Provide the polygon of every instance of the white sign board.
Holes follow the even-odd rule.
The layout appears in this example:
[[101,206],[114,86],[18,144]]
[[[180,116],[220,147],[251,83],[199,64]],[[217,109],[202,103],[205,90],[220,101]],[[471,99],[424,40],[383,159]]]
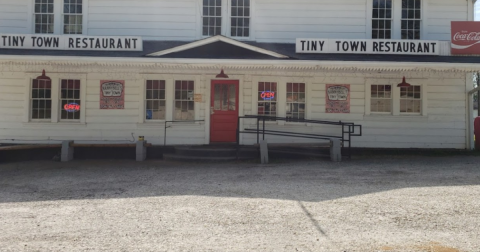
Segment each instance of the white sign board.
[[308,53],[312,54],[331,53],[365,54],[393,54],[416,55],[439,55],[439,41],[415,40],[368,40],[334,39],[296,39],[296,53]]
[[0,49],[33,49],[56,50],[84,50],[107,51],[143,51],[143,42],[141,37],[130,37],[108,36],[89,36],[67,35],[56,35],[34,34],[0,34]]

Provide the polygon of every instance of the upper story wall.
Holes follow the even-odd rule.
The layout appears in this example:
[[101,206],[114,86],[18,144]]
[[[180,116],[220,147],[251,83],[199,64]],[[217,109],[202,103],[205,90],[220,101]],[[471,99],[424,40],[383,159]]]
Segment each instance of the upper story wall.
[[[254,40],[260,42],[271,42],[294,43],[296,38],[328,38],[351,39],[372,39],[372,8],[374,0],[258,0],[250,0],[250,9],[248,19],[248,36],[242,37],[231,36],[233,23],[231,5],[233,0],[215,0],[223,4],[217,11],[222,23],[218,27],[222,35],[242,40]],[[146,40],[174,40],[193,41],[205,37],[203,24],[204,0],[140,0],[136,1],[126,0],[83,0],[81,30],[83,35],[141,36]],[[450,40],[450,22],[473,19],[473,6],[471,0],[421,0],[421,39],[430,40]],[[35,33],[34,0],[0,0],[0,33]],[[401,39],[401,26],[402,4],[401,0],[392,0],[392,39]],[[64,11],[63,0],[52,0],[54,4],[53,22],[52,27],[55,34],[64,34]]]
[[30,33],[29,24],[31,14],[29,11],[28,4],[29,0],[0,0],[0,33],[8,33],[17,34]]

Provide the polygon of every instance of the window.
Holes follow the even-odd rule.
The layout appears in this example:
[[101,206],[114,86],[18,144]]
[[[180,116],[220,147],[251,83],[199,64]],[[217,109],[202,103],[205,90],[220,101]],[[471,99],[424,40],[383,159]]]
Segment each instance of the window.
[[35,33],[54,33],[54,0],[35,0],[34,20],[35,24]]
[[64,0],[63,17],[63,33],[66,34],[82,34],[83,25],[82,6],[82,0]]
[[80,95],[80,80],[67,80],[63,79],[61,82],[61,89],[60,102],[59,102],[61,114],[60,117],[61,120],[80,120],[80,108],[81,104]]
[[184,81],[177,80],[175,83],[175,107],[174,120],[195,120],[194,102],[194,81]]
[[392,0],[373,0],[372,24],[372,39],[391,39],[392,21]]
[[421,97],[421,87],[419,86],[411,86],[409,87],[401,87],[400,90],[400,113],[417,113],[415,114],[421,113],[422,102]]
[[420,39],[421,12],[421,4],[420,0],[402,0],[402,14],[401,29],[401,33],[402,39]]
[[249,37],[250,31],[249,29],[250,25],[250,0],[232,0],[231,9],[231,36],[236,37]]
[[203,0],[203,36],[213,36],[221,34],[222,26],[222,0]]
[[[68,34],[83,34],[83,11],[86,0],[35,0],[34,5],[34,32],[40,34],[54,34],[52,33],[61,34],[59,33]],[[55,26],[55,22],[62,24]]]
[[371,16],[371,35],[372,39],[421,39],[421,28],[422,24],[421,19],[421,11],[422,5],[421,0],[367,0],[372,2]]
[[275,117],[277,116],[277,83],[275,82],[259,82],[258,85],[258,114],[256,115],[261,115]]
[[51,87],[52,89],[51,81],[48,77],[46,78],[36,79],[32,80],[31,106],[31,119],[50,119],[52,114],[51,112],[52,110]]
[[286,117],[299,120],[305,119],[305,83],[287,83],[286,104]]
[[166,111],[165,90],[165,80],[146,80],[146,98],[145,102],[146,114],[146,120],[165,120]]
[[392,92],[391,90],[392,86],[390,85],[371,85],[371,104],[370,111],[372,112],[391,113],[392,111]]
[[[202,35],[206,36],[225,35],[235,37],[250,37],[250,29],[251,9],[250,0],[203,0],[202,11]],[[229,18],[224,19],[228,14]]]

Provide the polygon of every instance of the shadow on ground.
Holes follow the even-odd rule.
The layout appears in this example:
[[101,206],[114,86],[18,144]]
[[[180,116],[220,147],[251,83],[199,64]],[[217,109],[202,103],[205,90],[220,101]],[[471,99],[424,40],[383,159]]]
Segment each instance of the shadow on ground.
[[404,188],[469,185],[480,185],[480,157],[472,156],[427,157],[423,156],[398,155],[396,156],[363,156],[339,163],[321,160],[293,161],[276,161],[267,165],[261,165],[254,162],[193,163],[170,162],[159,160],[152,160],[141,162],[126,160],[77,160],[67,163],[48,161],[32,161],[0,164],[0,203],[40,201],[95,199],[176,196],[196,195],[214,197],[259,198],[317,202],[359,195]]

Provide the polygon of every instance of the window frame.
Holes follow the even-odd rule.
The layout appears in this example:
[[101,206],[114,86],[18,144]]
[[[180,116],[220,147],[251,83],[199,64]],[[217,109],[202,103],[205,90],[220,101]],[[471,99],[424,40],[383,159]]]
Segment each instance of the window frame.
[[[30,113],[29,118],[32,121],[43,122],[47,121],[47,122],[51,120],[53,115],[53,102],[52,98],[53,94],[53,89],[52,80],[50,79],[38,79],[36,78],[31,80],[29,95],[30,101],[29,105],[29,109]],[[49,109],[50,111],[50,115],[48,118],[44,116],[43,118],[33,118],[33,109],[34,111],[33,105],[35,101],[39,102],[42,101],[46,103],[49,101],[50,103]],[[43,90],[43,92],[47,92],[45,91],[49,89],[50,97],[33,97],[34,89],[34,82],[37,81],[39,86],[41,82],[49,82],[50,86],[49,88],[36,88],[38,91]],[[46,106],[43,107],[46,109]]]
[[[283,117],[285,118],[287,114],[286,110],[287,102],[287,83],[305,83],[305,105],[304,118],[311,119],[312,100],[309,96],[309,94],[312,94],[312,85],[314,78],[310,77],[286,77],[264,76],[252,76],[252,110],[251,114],[255,115],[258,114],[258,103],[261,101],[258,101],[258,82],[277,82],[277,95],[276,93],[277,100],[277,117]],[[288,122],[279,120],[277,121],[266,121],[266,124],[289,125],[305,125],[309,126],[309,123],[299,122]]]
[[[252,84],[255,85],[256,85],[256,95],[257,99],[256,103],[257,107],[255,114],[258,115],[260,115],[258,111],[260,102],[261,103],[269,103],[271,107],[272,102],[273,104],[274,102],[276,107],[275,111],[275,115],[270,114],[269,116],[279,117],[278,113],[279,105],[279,99],[278,95],[279,83],[274,81],[259,81]],[[272,100],[267,101],[263,101],[259,100],[259,97],[258,97],[261,91],[259,90],[260,88],[259,87],[260,83],[263,83],[264,85],[268,82],[271,87],[274,83],[275,85],[275,101],[270,101]],[[271,121],[277,121],[275,120],[268,120]],[[266,115],[265,113],[261,115]]]
[[[82,92],[82,82],[80,79],[76,79],[68,78],[70,79],[61,78],[59,81],[58,93],[59,91],[58,98],[59,99],[58,106],[59,115],[58,117],[59,121],[64,122],[79,122],[81,121],[82,113],[82,109],[85,104],[83,103],[81,98]],[[78,119],[62,119],[62,114],[61,116],[62,108],[62,101],[65,100],[77,100],[79,101],[80,109],[80,114]],[[63,88],[62,87],[63,81],[71,81],[69,80],[75,81],[79,81],[79,99],[63,99],[61,93]]]
[[[392,0],[392,11],[391,38],[389,39],[396,40],[402,40],[401,32],[402,32],[401,26],[402,18],[402,0]],[[366,39],[372,39],[373,21],[373,0],[367,0],[366,15],[367,22],[366,23],[367,27],[366,28]],[[421,14],[420,33],[420,40],[426,39],[425,37],[427,29],[428,28],[424,20],[428,20],[427,12],[428,4],[426,0],[421,0],[421,10],[420,16]]]
[[87,35],[87,31],[88,31],[87,27],[88,13],[89,0],[82,0],[82,34],[70,34],[64,33],[64,0],[53,0],[54,7],[53,16],[53,33],[35,33],[35,14],[36,16],[35,7],[35,1],[27,1],[27,6],[30,11],[30,15],[28,15],[28,25],[27,29],[31,31],[30,34],[49,35]]
[[[80,13],[65,13],[65,0],[63,0],[62,3],[62,13],[61,18],[62,30],[62,34],[77,35],[83,35],[84,33],[83,28],[84,24],[83,20],[84,14],[84,1],[87,1],[85,0],[76,0],[78,1],[82,1],[82,3],[80,4],[82,7],[82,12]],[[67,26],[67,24],[65,22],[65,17],[67,16],[74,16],[77,18],[80,16],[82,19],[82,21],[80,25],[82,29],[81,28],[81,33],[65,33],[65,26]],[[75,24],[72,26],[76,26],[79,24]]]
[[[175,109],[175,80],[189,80],[194,81],[194,95],[199,92],[202,96],[203,102],[194,102],[194,120],[204,119],[205,115],[201,114],[204,105],[210,97],[203,94],[203,82],[200,75],[192,75],[184,74],[186,75],[174,74],[141,74],[139,78],[134,82],[139,88],[140,92],[139,97],[139,102],[140,104],[138,112],[137,127],[149,129],[153,128],[158,129],[158,124],[161,123],[162,125],[167,121],[175,121],[174,115]],[[165,80],[165,120],[146,120],[146,80]],[[202,122],[195,122],[196,125]]]
[[[400,112],[400,99],[401,101],[400,92],[401,88],[396,86],[401,82],[402,75],[397,77],[387,78],[367,78],[365,82],[365,116],[394,117],[399,117],[403,118],[405,117],[420,118],[425,117],[428,115],[427,111],[428,107],[427,92],[427,84],[428,80],[421,78],[409,78],[407,81],[413,86],[420,86],[421,105],[420,109],[421,109],[420,113],[408,113]],[[372,99],[370,90],[372,85],[392,85],[392,113],[378,112],[371,112],[371,103]]]
[[[420,5],[419,10],[420,14],[420,18],[409,18],[408,16],[408,12],[409,8],[407,7],[406,9],[407,13],[407,17],[405,18],[404,19],[403,13],[404,9],[403,5],[403,1],[407,1],[407,5],[408,5],[408,0],[402,0],[402,7],[400,17],[400,23],[401,28],[400,33],[401,33],[401,37],[403,37],[403,32],[404,30],[408,32],[408,31],[412,30],[414,33],[413,35],[414,37],[409,39],[407,34],[407,38],[403,38],[401,39],[414,40],[418,40],[422,39],[422,34],[421,34],[423,29],[422,27],[423,19],[422,21],[423,13],[423,9],[422,2],[426,1],[424,0],[413,0],[416,1],[420,1]],[[415,39],[415,29],[408,29],[410,28],[403,29],[403,23],[404,21],[409,22],[420,22],[419,27],[420,30],[418,36],[420,37],[416,38]],[[413,10],[414,12],[418,9],[414,6]]]
[[[36,3],[37,0],[33,0],[33,34],[54,34],[55,32],[55,2],[54,0],[50,0],[51,2],[52,3]],[[51,28],[47,28],[47,32],[36,32],[37,25],[36,18],[37,20],[37,15],[41,15],[42,16],[44,15],[51,16],[51,22],[44,23],[42,22],[38,23],[38,25],[42,26],[43,25],[50,26],[51,24]],[[52,4],[52,12],[41,12],[36,12],[36,8],[37,4],[41,6],[46,5],[48,10],[48,5]],[[51,32],[49,32],[50,30],[51,29]]]
[[[393,90],[395,86],[390,84],[373,84],[369,85],[370,89],[366,89],[370,92],[370,110],[369,110],[371,114],[381,114],[388,115],[393,113],[393,95],[394,91]],[[390,91],[390,98],[380,97],[382,98],[378,97],[372,98],[371,95],[371,87],[375,85],[378,86],[382,86],[387,87],[385,86],[390,86],[391,90]],[[372,111],[371,107],[372,101],[373,99],[384,100],[389,100],[390,102],[390,112],[384,112],[376,111]]]
[[[86,74],[72,73],[49,73],[47,68],[46,74],[51,80],[51,99],[52,103],[51,108],[51,119],[32,119],[32,108],[31,97],[33,81],[35,79],[40,75],[38,72],[32,73],[27,73],[24,80],[25,84],[25,99],[26,105],[24,109],[23,123],[30,124],[38,124],[44,123],[49,125],[58,124],[86,124],[86,118],[85,114],[86,108],[86,85],[87,81]],[[61,80],[71,79],[80,80],[80,99],[81,103],[80,110],[80,120],[65,120],[61,119],[60,98],[61,100]]]
[[[167,106],[168,96],[168,91],[167,93],[168,88],[167,81],[163,79],[145,79],[145,81],[143,84],[143,104],[142,106],[144,115],[143,120],[148,123],[157,122],[162,122],[166,121],[167,117],[167,111],[168,104]],[[147,119],[147,103],[149,100],[154,101],[154,100],[158,101],[162,101],[163,100],[165,103],[165,115],[163,119]],[[164,99],[153,99],[148,99],[147,95],[147,91],[150,90],[147,88],[148,82],[149,81],[163,81],[164,85]],[[158,89],[159,91],[162,89]]]
[[[174,93],[173,98],[173,115],[172,120],[175,121],[192,121],[196,120],[197,116],[197,111],[198,104],[196,107],[194,98],[196,89],[196,85],[198,85],[198,83],[194,80],[187,78],[179,78],[174,80],[174,84],[173,89]],[[187,102],[187,108],[189,107],[188,103],[193,103],[193,118],[189,119],[177,119],[176,116],[176,109],[177,111],[176,105],[177,101],[180,102]],[[181,98],[177,100],[176,95],[177,90],[176,87],[178,81],[182,87],[180,92],[183,92],[183,87],[184,81],[187,86],[187,99],[185,99]],[[194,82],[191,84],[193,85],[192,94],[191,100],[188,99],[188,93],[190,90],[188,86],[190,85],[190,82]],[[189,110],[188,108],[187,111]]]
[[[221,0],[222,6],[221,14],[222,12],[221,21],[222,24],[221,29],[221,35],[239,40],[249,41],[255,39],[254,32],[254,23],[253,23],[255,11],[255,0],[249,0],[250,2],[249,25],[249,36],[231,36],[231,25],[232,13],[231,9],[232,5],[232,0]],[[199,38],[205,38],[212,37],[209,35],[203,35],[203,0],[200,5],[201,11],[200,9],[199,22]]]

